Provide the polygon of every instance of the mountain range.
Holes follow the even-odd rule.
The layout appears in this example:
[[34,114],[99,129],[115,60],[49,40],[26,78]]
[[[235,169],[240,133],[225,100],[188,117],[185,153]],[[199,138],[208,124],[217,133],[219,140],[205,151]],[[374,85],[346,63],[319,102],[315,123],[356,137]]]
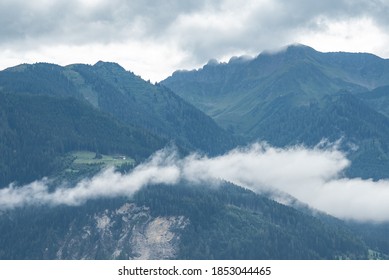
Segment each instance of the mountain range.
[[[389,158],[389,60],[365,53],[323,53],[303,45],[291,45],[278,52],[263,52],[254,58],[234,57],[226,64],[211,60],[199,70],[179,70],[160,83],[151,84],[115,63],[99,62],[94,65],[78,64],[63,66],[45,63],[23,64],[0,71],[0,259],[358,259],[389,258],[388,224],[340,220],[313,209],[289,196],[285,205],[275,201],[271,193],[258,193],[219,178],[217,183],[200,181],[196,184],[182,180],[173,184],[149,184],[131,196],[98,198],[75,205],[51,205],[44,202],[7,208],[3,206],[1,196],[30,190],[46,176],[49,194],[89,182],[103,170],[113,166],[119,174],[130,174],[134,171],[146,171],[141,163],[154,161],[156,151],[173,146],[179,154],[214,159],[236,147],[263,140],[274,147],[285,148],[297,145],[311,148],[325,141],[336,144],[351,162],[344,176],[374,180],[388,179]],[[104,187],[114,190],[111,182]]]
[[0,166],[4,167],[0,180],[0,187],[17,180],[22,183],[54,174],[59,168],[63,168],[61,155],[77,150],[88,150],[94,152],[113,154],[124,154],[136,159],[144,159],[168,143],[174,143],[184,152],[196,150],[211,154],[223,153],[237,144],[235,138],[222,129],[209,117],[164,87],[150,84],[114,63],[99,62],[93,66],[87,65],[73,65],[66,67],[44,63],[29,65],[20,65],[0,72],[0,92],[3,104],[0,109],[3,115],[1,124],[3,136],[1,142],[0,149],[5,156],[0,159]]
[[[285,146],[299,144],[310,146],[315,145],[324,139],[333,142],[342,139],[343,149],[349,153],[353,163],[348,172],[350,176],[379,179],[388,177],[389,164],[388,133],[389,124],[387,110],[389,71],[389,60],[383,59],[371,54],[361,53],[322,53],[303,45],[292,45],[276,53],[265,52],[252,59],[242,58],[233,58],[227,63],[217,63],[213,60],[200,69],[191,71],[177,71],[162,83],[186,100],[199,108],[214,119],[219,125],[235,135],[243,137],[248,141],[265,141],[277,146]],[[349,150],[350,144],[359,149]]]

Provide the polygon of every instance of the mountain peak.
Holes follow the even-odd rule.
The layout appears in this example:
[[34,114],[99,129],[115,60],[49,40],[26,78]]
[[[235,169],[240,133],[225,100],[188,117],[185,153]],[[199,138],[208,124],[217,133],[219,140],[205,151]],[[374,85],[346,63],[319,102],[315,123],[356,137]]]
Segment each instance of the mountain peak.
[[294,43],[286,46],[287,50],[298,49],[313,50],[315,50],[311,47],[300,43]]
[[278,49],[271,50],[267,50],[263,51],[260,55],[289,55],[296,56],[306,55],[311,53],[316,52],[316,50],[309,46],[298,43],[294,43],[283,47]]
[[214,66],[219,65],[219,63],[216,59],[212,58],[214,59],[210,59],[207,63],[206,65],[210,66]]
[[92,66],[98,68],[103,68],[107,69],[116,70],[125,71],[125,70],[122,66],[117,63],[113,62],[109,62],[101,61],[101,60]]
[[252,58],[254,57],[252,57],[248,55],[243,55],[241,56],[235,56],[231,57],[228,63],[230,64],[237,63],[243,63],[248,62],[254,59]]

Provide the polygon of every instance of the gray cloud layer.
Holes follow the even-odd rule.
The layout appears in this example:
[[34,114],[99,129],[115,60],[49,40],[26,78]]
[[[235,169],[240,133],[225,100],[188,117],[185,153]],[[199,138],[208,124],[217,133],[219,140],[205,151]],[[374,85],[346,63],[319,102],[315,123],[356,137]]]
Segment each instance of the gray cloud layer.
[[40,0],[35,1],[3,0],[0,4],[0,45],[4,48],[23,48],[32,49],[44,46],[63,44],[67,45],[108,44],[135,41],[145,44],[173,45],[187,54],[187,60],[202,63],[213,57],[218,57],[236,52],[257,53],[265,48],[276,48],[296,41],[296,35],[307,31],[318,32],[325,30],[329,21],[345,20],[365,17],[370,19],[385,31],[389,26],[389,3],[385,0],[330,0],[326,1],[290,0],[209,1],[184,1],[172,0],[168,1],[114,0],[58,0],[54,1]]
[[344,154],[337,150],[336,146],[329,147],[319,146],[310,150],[300,146],[283,149],[276,148],[260,143],[244,148],[235,149],[224,155],[210,158],[194,154],[184,158],[179,158],[175,152],[170,149],[160,150],[148,161],[135,168],[130,174],[122,175],[110,168],[90,179],[82,181],[72,188],[60,187],[49,193],[46,180],[38,181],[22,187],[13,186],[0,190],[0,209],[11,209],[16,207],[41,204],[50,205],[79,205],[90,199],[105,197],[131,196],[135,192],[144,186],[151,184],[176,184],[183,181],[199,184],[214,185],[221,179],[246,187],[258,193],[272,191],[276,193],[286,193],[291,195],[314,208],[321,210],[340,218],[367,221],[389,221],[389,180],[383,180],[376,182],[371,180],[353,179],[342,177],[342,173],[350,164]]

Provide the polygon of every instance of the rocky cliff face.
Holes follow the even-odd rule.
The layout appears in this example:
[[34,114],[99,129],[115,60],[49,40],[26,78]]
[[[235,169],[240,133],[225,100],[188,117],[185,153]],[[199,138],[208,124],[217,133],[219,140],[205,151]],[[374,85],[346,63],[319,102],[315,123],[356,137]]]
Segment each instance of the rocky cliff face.
[[148,208],[143,206],[141,207],[131,203],[125,203],[119,208],[112,210],[105,210],[87,218],[88,222],[80,226],[74,224],[70,225],[68,231],[56,254],[57,259],[174,259],[178,253],[178,246],[182,230],[189,224],[189,220],[182,216],[158,217],[152,217]]

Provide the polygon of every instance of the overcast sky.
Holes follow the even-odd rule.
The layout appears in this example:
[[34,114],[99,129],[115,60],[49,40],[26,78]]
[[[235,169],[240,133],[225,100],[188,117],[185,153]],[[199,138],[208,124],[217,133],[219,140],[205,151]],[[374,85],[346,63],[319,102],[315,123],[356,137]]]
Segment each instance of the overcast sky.
[[78,62],[93,64],[99,60],[118,62],[125,68],[134,72],[146,80],[159,81],[170,75],[174,70],[198,68],[212,58],[227,62],[231,56],[248,54],[254,56],[265,50],[274,50],[292,43],[300,43],[308,45],[320,51],[337,51],[370,52],[389,59],[389,0],[330,0],[322,1],[300,0],[247,0],[243,1],[229,0],[162,0],[158,1],[138,0],[0,0],[0,69],[22,63],[49,62],[64,65]]

